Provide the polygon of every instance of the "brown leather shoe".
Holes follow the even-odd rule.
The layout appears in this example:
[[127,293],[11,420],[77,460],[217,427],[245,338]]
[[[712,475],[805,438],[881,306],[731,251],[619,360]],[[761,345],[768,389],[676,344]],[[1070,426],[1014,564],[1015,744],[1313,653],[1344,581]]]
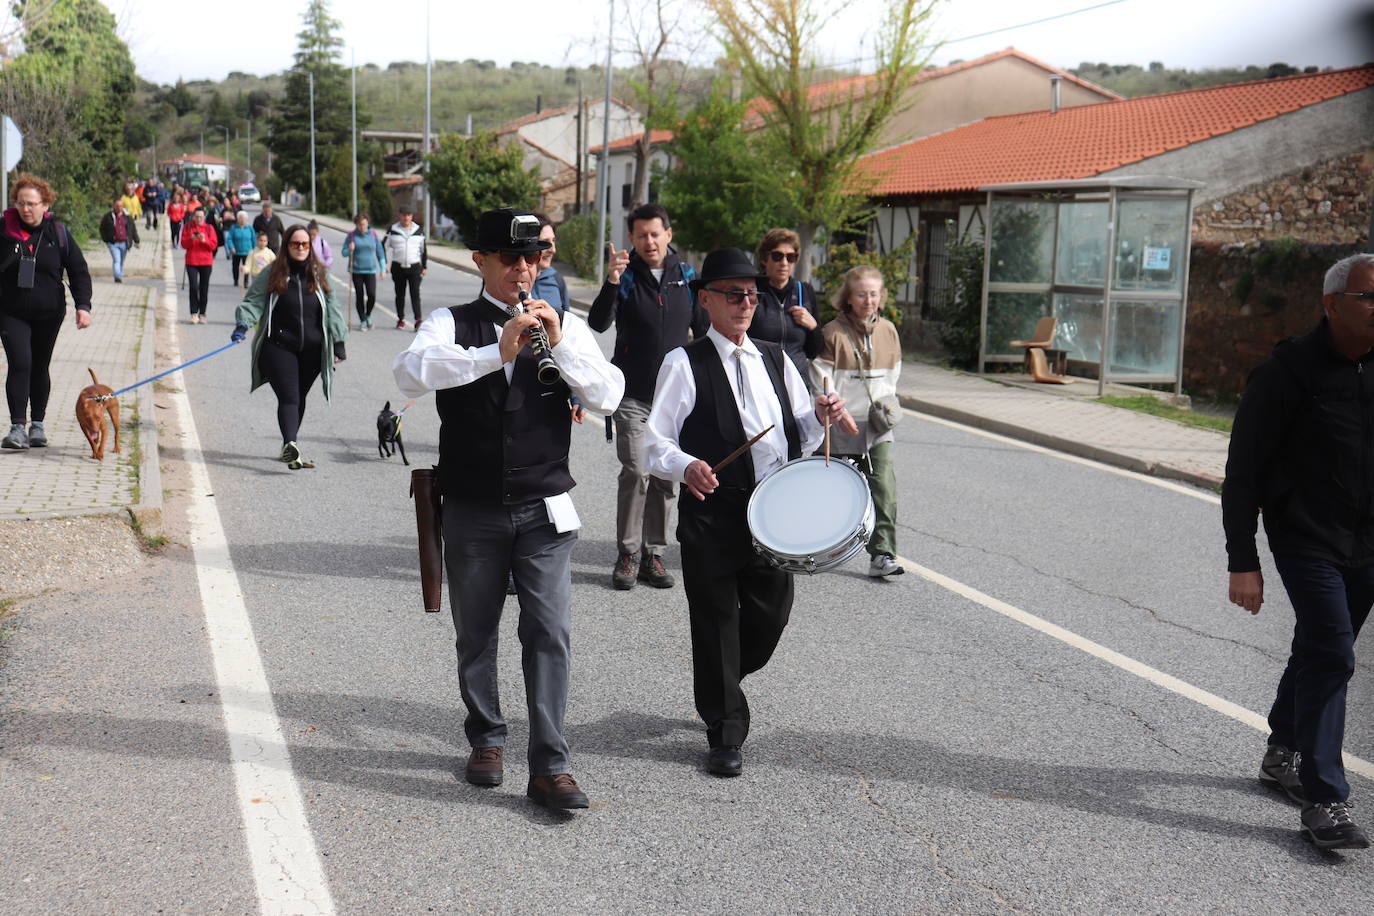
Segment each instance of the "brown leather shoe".
[[584,794],[571,774],[563,773],[530,778],[526,795],[536,803],[547,808],[564,810],[571,809],[584,809],[589,807],[588,797]]
[[469,756],[465,771],[466,781],[474,785],[485,786],[500,786],[503,781],[503,746],[488,746],[486,747],[474,747]]
[[636,559],[633,554],[620,554],[617,563],[613,569],[612,580],[613,587],[618,590],[629,590],[635,587],[637,574]]

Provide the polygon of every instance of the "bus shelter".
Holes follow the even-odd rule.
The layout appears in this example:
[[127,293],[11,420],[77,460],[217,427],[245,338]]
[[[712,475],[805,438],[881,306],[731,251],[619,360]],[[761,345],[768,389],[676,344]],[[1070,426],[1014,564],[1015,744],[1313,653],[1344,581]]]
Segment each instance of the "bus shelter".
[[1056,319],[1053,348],[1063,350],[1072,371],[1090,374],[1095,367],[1100,394],[1108,383],[1171,383],[1181,393],[1193,192],[1203,183],[1170,177],[1124,176],[985,186],[988,224],[984,237],[984,264],[979,367],[1022,360],[1025,353],[1010,342],[1031,339],[1038,320],[1048,316]]

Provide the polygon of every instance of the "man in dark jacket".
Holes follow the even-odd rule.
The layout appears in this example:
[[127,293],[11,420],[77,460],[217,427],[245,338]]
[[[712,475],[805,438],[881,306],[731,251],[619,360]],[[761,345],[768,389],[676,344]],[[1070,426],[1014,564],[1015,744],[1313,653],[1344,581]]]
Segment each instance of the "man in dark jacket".
[[116,197],[112,203],[112,209],[105,214],[99,226],[99,234],[109,250],[112,258],[113,278],[116,283],[122,283],[124,258],[131,244],[137,248],[141,244],[135,220],[125,212],[122,200]]
[[1374,602],[1374,460],[1370,444],[1374,426],[1374,255],[1362,254],[1339,261],[1326,274],[1323,290],[1324,320],[1309,334],[1283,342],[1251,376],[1235,418],[1222,498],[1232,602],[1256,615],[1264,601],[1263,582],[1255,541],[1257,513],[1262,510],[1271,553],[1296,614],[1292,651],[1269,716],[1270,738],[1259,777],[1302,805],[1302,831],[1321,848],[1368,848],[1368,836],[1350,818],[1349,791],[1342,760],[1347,684],[1355,669],[1354,642]]
[[672,232],[668,214],[659,204],[646,204],[633,210],[627,219],[633,254],[610,247],[610,262],[606,279],[589,312],[588,323],[595,331],[606,331],[614,318],[617,334],[612,362],[625,374],[626,394],[613,418],[621,467],[618,482],[617,533],[619,555],[611,579],[615,589],[632,589],[638,579],[658,588],[670,588],[675,581],[664,569],[661,558],[667,542],[668,526],[675,495],[671,483],[649,474],[645,460],[645,425],[652,407],[658,370],[667,353],[706,333],[711,319],[697,304],[690,284],[696,272],[671,249]]
[[268,240],[268,247],[275,253],[280,254],[280,247],[285,228],[280,217],[273,212],[273,206],[269,203],[263,203],[262,212],[254,219],[253,226],[255,235],[266,233]]

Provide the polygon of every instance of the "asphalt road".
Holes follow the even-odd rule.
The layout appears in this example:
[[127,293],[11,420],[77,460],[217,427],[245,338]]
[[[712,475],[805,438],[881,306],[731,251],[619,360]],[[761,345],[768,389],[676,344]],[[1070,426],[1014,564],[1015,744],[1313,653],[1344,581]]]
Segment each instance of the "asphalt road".
[[[1316,852],[1298,835],[1296,809],[1255,781],[1265,734],[912,574],[875,583],[857,559],[839,572],[799,580],[792,622],[771,665],[745,682],[754,716],[743,778],[722,781],[703,772],[704,734],[692,707],[686,606],[682,589],[613,592],[615,456],[593,422],[573,435],[574,498],[584,525],[574,555],[574,669],[568,719],[576,773],[594,808],[571,816],[549,814],[524,799],[525,722],[513,599],[502,631],[502,689],[512,726],[505,786],[485,791],[460,781],[465,750],[448,614],[424,615],[420,600],[407,467],[377,456],[374,418],[385,400],[399,405],[389,362],[413,338],[379,319],[379,330],[352,335],[330,404],[314,390],[299,441],[318,468],[292,472],[274,460],[280,446],[269,389],[248,394],[248,347],[199,365],[184,376],[214,494],[333,903],[339,912],[1252,912],[1280,910],[1358,913],[1374,911],[1374,857]],[[7,727],[7,836],[23,840],[0,856],[6,912],[254,911],[256,905],[190,554],[177,551],[144,581],[33,608],[9,676],[65,679]],[[1258,713],[1266,713],[1291,634],[1291,612],[1269,567],[1270,602],[1256,619],[1226,604],[1219,507],[1211,500],[909,415],[897,430],[901,554],[977,590]],[[208,326],[186,325],[183,293],[176,330],[186,359],[227,342],[236,295],[222,260],[213,275]],[[1374,760],[1374,690],[1367,639],[1351,693],[1347,752]],[[428,397],[404,417],[411,467],[435,462],[438,420]],[[474,298],[476,278],[435,266],[424,283],[425,311]],[[1370,798],[1371,781],[1352,775],[1355,802]],[[42,648],[58,632],[82,649]]]

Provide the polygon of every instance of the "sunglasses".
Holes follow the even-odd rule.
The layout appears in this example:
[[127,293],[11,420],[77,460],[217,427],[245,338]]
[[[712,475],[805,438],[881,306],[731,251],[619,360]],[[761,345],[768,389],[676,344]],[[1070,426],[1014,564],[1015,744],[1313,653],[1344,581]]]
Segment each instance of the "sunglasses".
[[303,250],[311,248],[311,243],[308,241],[301,242],[297,241],[293,241],[288,244],[291,249]]
[[795,264],[799,258],[799,253],[795,252],[789,252],[785,253],[778,250],[771,250],[768,254],[770,260],[776,263],[782,262],[784,259],[790,264]]
[[497,254],[502,264],[507,267],[513,267],[523,262],[528,265],[533,265],[538,263],[542,254],[540,251],[521,253],[502,251],[498,251]]
[[1339,293],[1341,295],[1366,301],[1374,301],[1374,291],[1364,291],[1359,293],[1343,292]]
[[709,291],[724,296],[728,305],[740,305],[746,300],[753,303],[758,301],[759,295],[758,290],[725,290],[708,287],[703,288]]

